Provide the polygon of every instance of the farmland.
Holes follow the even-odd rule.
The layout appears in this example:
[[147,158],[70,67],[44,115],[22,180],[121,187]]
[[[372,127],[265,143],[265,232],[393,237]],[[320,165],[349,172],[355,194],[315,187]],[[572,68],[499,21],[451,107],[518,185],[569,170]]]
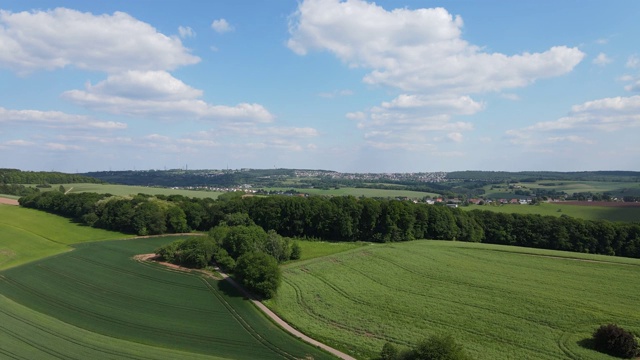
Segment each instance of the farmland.
[[[78,183],[74,184],[62,184],[69,193],[92,192],[103,194],[108,193],[114,195],[123,196],[134,195],[140,193],[152,195],[182,195],[187,197],[202,198],[217,198],[221,193],[221,192],[174,189],[163,187],[152,187],[110,184],[105,184]],[[59,185],[55,185],[50,190],[58,190]]]
[[[176,238],[151,238],[143,239],[99,242],[78,244],[74,251],[63,253],[0,272],[0,302],[7,305],[0,314],[2,318],[17,326],[16,330],[3,324],[0,348],[15,356],[32,358],[30,354],[35,354],[73,358],[75,349],[84,349],[89,355],[85,358],[158,358],[159,348],[170,348],[165,356],[184,352],[223,358],[246,359],[265,359],[300,358],[309,355],[316,359],[330,358],[330,356],[288,335],[267,319],[228,283],[189,273],[172,271],[156,264],[143,263],[132,260],[134,254],[147,253]],[[141,356],[140,352],[146,348],[157,348],[148,356]],[[85,331],[90,334],[88,342],[84,341]]]
[[626,221],[624,222],[640,221],[640,206],[622,206],[618,207],[614,206],[586,206],[560,203],[541,203],[537,205],[527,205],[511,204],[494,206],[490,205],[481,206],[471,205],[467,207],[460,207],[464,210],[477,210],[490,211],[504,213],[531,214],[554,216],[560,216],[564,215],[589,220]]
[[[406,190],[384,189],[363,188],[347,187],[342,187],[338,188],[323,189],[317,188],[306,188],[294,189],[302,193],[306,193],[312,195],[339,196],[371,197],[386,198],[390,198],[405,197],[413,199],[420,199],[426,196],[438,196],[438,194],[426,192]],[[276,188],[265,188],[266,192],[273,190],[278,191],[285,191],[291,188],[278,187]]]
[[449,333],[461,342],[474,359],[512,358],[516,359],[604,359],[608,357],[581,346],[598,325],[613,322],[635,331],[640,331],[640,312],[636,306],[640,301],[640,260],[470,243],[427,241],[415,241],[406,243],[368,246],[329,256],[285,265],[283,286],[276,297],[267,304],[298,328],[323,342],[363,358],[375,355],[387,341],[406,347],[434,333]]
[[123,238],[128,236],[123,234],[79,225],[74,223],[67,219],[35,210],[6,205],[0,205],[0,269],[12,267],[47,256],[70,250],[69,244],[91,241]]

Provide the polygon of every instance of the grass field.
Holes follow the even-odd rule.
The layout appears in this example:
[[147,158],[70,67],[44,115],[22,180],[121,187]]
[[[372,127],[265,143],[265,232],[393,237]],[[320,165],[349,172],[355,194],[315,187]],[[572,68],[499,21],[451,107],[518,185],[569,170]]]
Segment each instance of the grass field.
[[[9,304],[8,308],[2,307],[0,318],[6,318],[9,325],[0,322],[0,349],[24,358],[31,358],[32,353],[43,353],[67,359],[76,358],[123,358],[122,354],[133,354],[146,347],[156,347],[156,355],[162,347],[177,351],[235,359],[291,359],[311,356],[315,359],[326,359],[332,357],[290,336],[266,318],[225,281],[219,281],[194,274],[169,270],[161,265],[137,262],[132,259],[135,254],[148,253],[176,238],[150,238],[77,244],[74,251],[60,254],[0,272],[0,303]],[[76,355],[74,348],[86,349],[91,356]],[[83,340],[83,330],[93,334],[89,343]],[[187,356],[171,357],[169,352],[165,358],[191,358]],[[103,345],[99,339],[107,339]]]
[[464,210],[484,210],[505,213],[532,214],[555,216],[567,215],[572,217],[590,220],[598,220],[621,221],[629,222],[640,221],[640,207],[615,207],[593,206],[570,205],[559,203],[542,203],[538,205],[525,205],[511,204],[495,206],[489,205],[480,206],[472,205],[460,208]]
[[[562,191],[570,195],[574,193],[601,193],[608,192],[617,193],[624,189],[636,189],[640,190],[640,184],[636,182],[617,182],[595,181],[561,181],[543,180],[531,183],[525,182],[512,184],[520,187],[525,190],[540,188],[540,189]],[[508,198],[513,196],[513,190],[510,191],[503,183],[498,185],[488,185],[484,187],[485,192],[485,196],[492,198],[499,198],[501,197]]]
[[286,265],[284,271],[284,283],[276,299],[270,301],[268,305],[299,329],[332,346],[343,349],[360,358],[375,356],[387,340],[405,347],[434,333],[452,334],[475,359],[606,359],[610,358],[581,345],[599,325],[614,322],[633,331],[640,331],[640,280],[640,260],[469,243],[434,241],[416,241],[405,243],[373,245],[329,256]]
[[[133,195],[140,193],[152,195],[170,195],[175,194],[195,198],[217,198],[222,192],[188,190],[176,189],[154,187],[134,186],[125,185],[81,183],[79,184],[62,184],[69,193],[89,192],[102,193],[108,193],[114,195],[124,196]],[[60,185],[52,185],[51,190],[58,190]]]
[[36,210],[7,205],[0,205],[0,270],[18,265],[44,257],[70,250],[69,245],[89,241],[126,238],[131,236],[119,233],[88,227],[73,223],[68,219]]
[[[439,195],[434,193],[405,190],[370,189],[368,188],[358,188],[340,187],[342,188],[325,190],[321,189],[311,188],[294,189],[294,190],[312,195],[339,196],[344,196],[349,195],[357,197],[373,197],[386,198],[407,197],[413,199],[419,199],[428,196],[434,197]],[[264,190],[269,191],[273,190],[278,191],[285,191],[290,190],[292,188],[278,187],[276,188],[264,188]]]
[[336,242],[314,241],[306,241],[296,240],[300,246],[302,255],[299,261],[312,259],[314,258],[326,256],[370,245],[370,243],[356,242]]

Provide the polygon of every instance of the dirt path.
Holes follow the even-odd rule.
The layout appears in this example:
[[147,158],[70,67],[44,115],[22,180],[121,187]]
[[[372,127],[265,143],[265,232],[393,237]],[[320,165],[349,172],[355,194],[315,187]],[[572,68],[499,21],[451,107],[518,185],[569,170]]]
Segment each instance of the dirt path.
[[13,205],[15,206],[19,205],[18,200],[1,197],[0,198],[0,204]]
[[[255,299],[239,284],[233,279],[216,267],[216,271],[222,276],[222,278],[230,283],[246,296],[255,306],[282,328],[294,336],[312,345],[320,348],[344,360],[356,360],[356,359],[340,351],[318,341],[313,339],[297,330],[290,325],[259,301]],[[143,254],[135,256],[134,258],[139,261],[154,261],[155,254]],[[162,262],[158,262],[173,269],[183,269],[191,272],[192,269],[183,268],[177,265]]]

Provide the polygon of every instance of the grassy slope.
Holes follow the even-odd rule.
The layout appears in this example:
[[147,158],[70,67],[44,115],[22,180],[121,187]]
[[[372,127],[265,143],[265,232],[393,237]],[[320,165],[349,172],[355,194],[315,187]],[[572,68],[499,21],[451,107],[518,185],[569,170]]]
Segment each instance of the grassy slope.
[[544,203],[537,205],[521,205],[511,204],[498,206],[486,205],[482,206],[472,205],[460,208],[464,210],[483,210],[506,213],[533,214],[556,216],[566,215],[589,220],[595,220],[624,221],[629,222],[636,221],[640,221],[640,207],[612,207],[590,206],[570,205],[558,203]]
[[276,299],[268,305],[304,332],[329,344],[346,350],[359,357],[373,356],[388,341],[407,346],[433,333],[451,333],[477,359],[560,359],[564,358],[603,359],[607,357],[579,345],[601,324],[613,322],[640,332],[640,310],[636,307],[640,300],[640,260],[590,255],[591,261],[579,261],[548,256],[588,257],[578,254],[529,249],[454,242],[417,241],[407,243],[371,246],[335,255],[287,265],[284,274],[284,283]]
[[[227,283],[187,273],[172,271],[159,265],[136,262],[130,258],[135,254],[151,252],[159,246],[177,238],[151,238],[126,241],[111,241],[80,244],[75,251],[51,257],[20,267],[9,269],[0,273],[0,294],[39,312],[92,332],[121,340],[158,347],[236,359],[281,359],[285,351],[298,359],[310,354],[316,359],[327,359],[331,357],[306,344],[295,339],[271,323],[249,302]],[[58,341],[51,346],[61,346]]]
[[30,309],[0,295],[0,335],[0,358],[20,358],[39,359],[50,358],[79,359],[133,359],[156,360],[169,359],[220,360],[224,358],[182,352],[171,349],[154,347],[97,334],[69,324]]
[[[186,190],[178,190],[167,188],[136,186],[123,185],[105,184],[82,184],[62,184],[69,193],[87,192],[106,193],[122,196],[134,195],[140,193],[152,195],[171,195],[175,194],[196,198],[217,198],[222,192]],[[58,190],[59,185],[52,185],[51,190]]]
[[68,245],[82,242],[130,237],[129,235],[88,227],[73,223],[68,219],[36,210],[7,205],[0,205],[0,270],[18,265],[44,257],[67,251],[70,249]]

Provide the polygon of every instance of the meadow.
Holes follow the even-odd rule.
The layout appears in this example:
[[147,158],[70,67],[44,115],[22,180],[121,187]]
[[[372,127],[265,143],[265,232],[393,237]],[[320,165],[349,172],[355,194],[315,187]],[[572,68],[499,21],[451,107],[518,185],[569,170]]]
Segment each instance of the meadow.
[[300,330],[321,341],[361,358],[375,357],[386,341],[406,348],[432,334],[451,334],[476,359],[605,359],[609,358],[585,346],[593,331],[601,324],[616,323],[633,331],[640,331],[640,311],[637,306],[640,301],[640,260],[483,244],[422,240],[404,243],[371,245],[328,256],[284,265],[284,282],[276,298],[268,302],[268,306]]
[[[406,197],[412,199],[420,199],[426,196],[436,197],[440,195],[434,193],[406,190],[377,189],[367,188],[339,187],[338,189],[334,188],[327,189],[313,188],[299,188],[294,190],[312,195],[341,196],[368,197],[389,198]],[[272,188],[263,188],[267,191],[284,191],[291,190],[291,188],[279,187],[274,187]]]
[[[151,252],[161,245],[176,240],[176,237],[107,241],[77,244],[74,251],[59,254],[0,272],[0,304],[4,304],[0,317],[8,322],[0,322],[0,347],[4,353],[20,358],[60,357],[67,359],[96,358],[161,358],[161,351],[167,350],[165,358],[195,358],[266,359],[291,359],[309,357],[328,360],[331,356],[290,336],[265,317],[227,282],[191,273],[172,270],[157,264],[132,260],[133,255]],[[149,348],[154,348],[152,355],[147,356],[142,351]],[[78,349],[87,352],[86,356],[76,353]],[[90,339],[85,342],[83,337],[88,334]]]
[[[70,193],[93,192],[102,194],[107,193],[114,195],[125,196],[134,195],[140,193],[151,195],[182,195],[187,197],[200,198],[217,198],[222,192],[207,191],[201,190],[196,190],[176,189],[157,187],[133,186],[128,185],[106,184],[76,183],[72,184],[61,184]],[[51,190],[58,190],[60,185],[52,185]]]
[[467,211],[474,210],[482,210],[505,213],[530,214],[534,214],[552,216],[558,217],[564,215],[589,220],[602,220],[632,222],[636,221],[640,221],[640,206],[632,207],[594,206],[575,205],[559,203],[542,203],[535,205],[522,205],[516,204],[494,205],[472,205],[460,208]]
[[72,250],[69,245],[82,242],[126,238],[131,236],[115,232],[93,228],[74,223],[68,219],[46,213],[41,211],[8,205],[0,205],[0,270],[19,265],[44,257]]

